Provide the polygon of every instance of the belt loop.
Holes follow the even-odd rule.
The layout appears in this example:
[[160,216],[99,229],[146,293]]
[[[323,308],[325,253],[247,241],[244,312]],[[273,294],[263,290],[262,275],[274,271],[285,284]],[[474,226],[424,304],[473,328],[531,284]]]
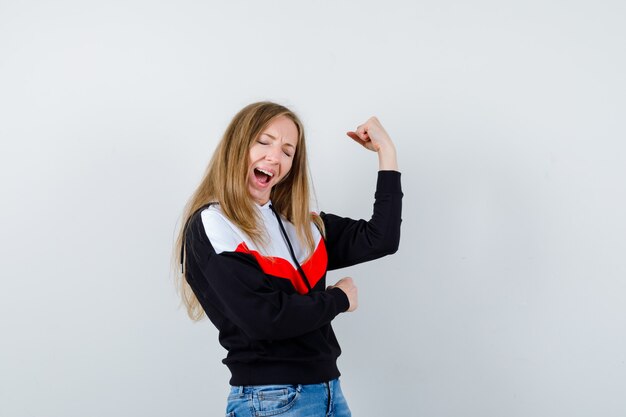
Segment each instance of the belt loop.
[[331,384],[332,381],[328,381],[324,383],[324,384],[327,391],[328,400],[326,413],[327,415],[331,415],[333,407],[333,399],[334,401],[333,394]]
[[240,397],[243,396],[244,392],[244,386],[242,385],[243,386],[238,386],[238,393]]

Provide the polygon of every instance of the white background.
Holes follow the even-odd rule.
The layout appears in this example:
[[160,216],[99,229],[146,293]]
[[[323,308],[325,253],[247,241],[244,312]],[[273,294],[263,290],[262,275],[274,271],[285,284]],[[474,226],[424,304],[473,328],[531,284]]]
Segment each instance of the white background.
[[330,281],[352,274],[360,288],[360,310],[336,318],[335,328],[344,351],[339,363],[345,392],[355,416],[570,416],[626,416],[626,157],[624,117],[626,109],[626,7],[619,1],[279,1],[12,1],[0,0],[0,254],[0,413],[1,417],[222,416],[230,374],[220,361],[225,354],[209,321],[193,324],[179,307],[169,267],[175,229],[184,204],[198,183],[218,139],[236,110],[253,101],[269,99],[291,106],[304,120],[308,135],[311,165],[319,209],[353,217],[369,217],[377,171],[376,157],[351,141],[344,133],[377,114],[397,144],[405,194],[401,248],[392,257],[329,275]]

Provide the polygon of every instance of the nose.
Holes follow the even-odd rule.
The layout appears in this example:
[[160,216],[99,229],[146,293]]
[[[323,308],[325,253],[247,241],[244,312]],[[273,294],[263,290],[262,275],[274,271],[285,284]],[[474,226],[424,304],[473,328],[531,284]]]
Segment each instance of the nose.
[[268,162],[278,162],[280,159],[280,155],[282,151],[281,147],[279,146],[271,146],[267,151],[265,158]]

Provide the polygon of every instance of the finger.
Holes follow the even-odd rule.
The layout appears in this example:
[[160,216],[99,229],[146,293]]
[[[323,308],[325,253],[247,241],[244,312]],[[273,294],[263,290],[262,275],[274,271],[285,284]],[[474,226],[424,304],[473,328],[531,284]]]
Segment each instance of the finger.
[[366,147],[366,143],[367,141],[360,138],[356,132],[351,131],[346,134],[356,142],[365,147]]
[[362,146],[368,150],[375,151],[374,146],[371,141],[370,138],[366,138],[365,140],[361,139],[355,132],[348,132],[347,135]]
[[366,126],[367,125],[359,125],[356,131],[357,135],[363,139],[367,139],[369,136]]
[[372,151],[376,151],[375,146],[369,137],[368,137],[364,140],[359,137],[355,132],[347,132],[347,135],[362,146],[368,150]]

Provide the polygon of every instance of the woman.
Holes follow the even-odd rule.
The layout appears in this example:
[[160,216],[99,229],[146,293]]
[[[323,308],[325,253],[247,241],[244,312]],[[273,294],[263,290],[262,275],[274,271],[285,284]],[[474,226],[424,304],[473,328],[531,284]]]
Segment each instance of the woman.
[[369,222],[322,213],[318,215],[309,211],[309,184],[304,130],[298,117],[288,109],[275,103],[261,102],[248,105],[233,118],[217,148],[202,182],[188,203],[184,215],[185,225],[180,232],[177,244],[183,266],[179,287],[190,318],[198,321],[205,313],[219,331],[219,341],[229,353],[224,360],[232,375],[227,407],[227,416],[351,416],[341,390],[336,360],[341,351],[330,322],[340,313],[354,311],[358,305],[357,290],[351,278],[345,277],[327,289],[325,279],[327,270],[345,267],[378,258],[396,251],[399,243],[402,194],[394,144],[377,119],[372,118],[347,135],[364,147],[379,154],[379,170],[373,216]]

